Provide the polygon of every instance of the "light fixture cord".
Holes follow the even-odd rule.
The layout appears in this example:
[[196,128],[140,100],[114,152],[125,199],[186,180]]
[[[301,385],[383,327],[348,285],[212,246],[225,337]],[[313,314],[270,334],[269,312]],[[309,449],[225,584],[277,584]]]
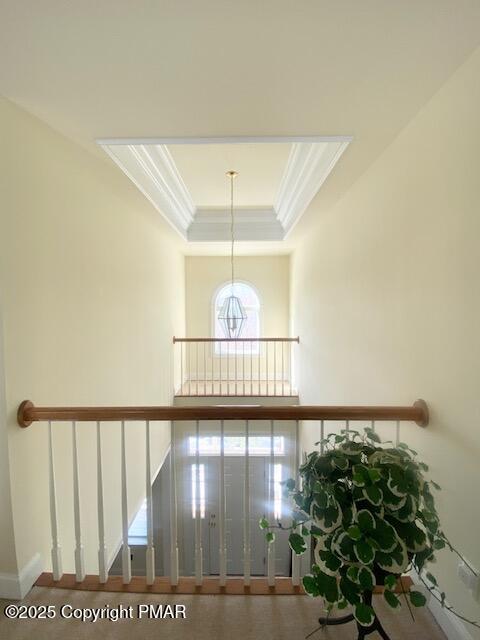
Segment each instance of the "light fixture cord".
[[234,221],[233,198],[233,187],[234,175],[233,172],[230,176],[230,201],[231,223],[231,272],[232,292],[232,296],[234,293],[234,239],[235,241],[234,234]]

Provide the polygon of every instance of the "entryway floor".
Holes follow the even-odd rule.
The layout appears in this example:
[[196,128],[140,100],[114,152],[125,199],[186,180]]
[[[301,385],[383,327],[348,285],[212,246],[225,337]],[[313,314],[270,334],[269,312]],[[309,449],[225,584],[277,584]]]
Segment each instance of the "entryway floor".
[[[316,620],[321,613],[320,602],[303,595],[291,596],[153,595],[143,594],[70,591],[35,586],[21,604],[37,606],[44,605],[54,605],[57,617],[52,620],[8,620],[3,611],[11,601],[0,600],[0,638],[7,640],[54,640],[58,639],[81,640],[97,638],[104,640],[157,640],[162,637],[171,640],[301,640],[318,626]],[[446,638],[427,609],[417,609],[414,623],[406,607],[398,614],[393,614],[383,602],[381,596],[375,596],[375,606],[385,628],[393,640],[444,640]],[[63,605],[83,609],[125,606],[133,608],[133,618],[114,622],[103,620],[92,622],[60,618],[60,610]],[[136,607],[140,604],[180,604],[185,606],[186,619],[138,619]],[[354,640],[356,636],[354,623],[340,627],[334,627],[314,634],[311,640]],[[373,633],[369,638],[375,639],[380,637]]]

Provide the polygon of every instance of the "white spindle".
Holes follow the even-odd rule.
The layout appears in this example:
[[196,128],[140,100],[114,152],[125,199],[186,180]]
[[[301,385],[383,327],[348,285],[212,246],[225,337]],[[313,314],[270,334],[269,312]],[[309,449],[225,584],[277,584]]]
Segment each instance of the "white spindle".
[[269,392],[269,344],[268,340],[265,344],[266,350],[266,391],[265,395],[268,396]]
[[373,419],[371,422],[371,428],[374,432],[375,430],[375,422]]
[[253,346],[254,342],[249,342],[250,348],[250,395],[253,395]]
[[261,366],[262,344],[259,340],[258,355],[258,394],[260,397],[261,393]]
[[[270,424],[270,453],[269,476],[269,501],[270,521],[273,521],[275,516],[274,506],[275,488],[275,480],[274,469],[275,463],[274,440],[274,421],[272,420]],[[271,587],[275,586],[275,541],[268,544],[267,565],[268,585]]]
[[203,379],[202,377],[204,388],[204,395],[207,395],[207,359],[206,354],[207,344],[205,341],[203,344]]
[[285,379],[284,358],[284,343],[282,340],[281,347],[281,378],[282,392],[282,396],[286,395],[285,394]]
[[249,448],[249,421],[247,420],[245,424],[245,443],[244,476],[244,586],[250,586],[251,568],[251,552],[250,529],[250,471]]
[[127,480],[126,453],[125,430],[125,423],[123,420],[121,423],[121,495],[122,517],[122,567],[123,583],[126,584],[130,583],[131,579],[131,553],[128,541],[129,524],[128,515]]
[[188,395],[191,395],[191,343],[187,341],[186,345],[187,357],[187,363],[188,391]]
[[397,447],[400,441],[400,421],[397,420],[396,425],[395,445]]
[[146,585],[153,585],[155,578],[155,551],[153,541],[153,499],[152,494],[151,471],[150,435],[150,422],[146,420],[146,505],[147,527],[146,569]]
[[180,367],[181,373],[180,378],[181,382],[180,393],[182,395],[184,395],[184,386],[183,365],[183,357],[184,359],[183,352],[183,342],[180,342]]
[[293,351],[293,342],[289,342],[288,363],[288,378],[290,390],[290,395],[294,394],[293,386],[292,373]]
[[219,543],[220,547],[219,552],[219,582],[220,586],[224,586],[226,582],[227,566],[226,535],[225,536],[226,508],[225,485],[225,439],[224,422],[222,419],[221,423],[220,446],[219,495]]
[[195,368],[196,388],[196,394],[198,397],[199,393],[199,355],[198,342],[196,342],[195,345],[195,354],[196,352],[195,361]]
[[230,348],[231,342],[229,341],[225,344],[227,344],[227,352],[226,356],[227,360],[227,377],[226,375],[227,381],[227,395],[230,395]]
[[243,389],[243,395],[245,395],[245,341],[242,341],[242,369]]
[[238,365],[237,342],[233,342],[234,352],[234,376],[235,382],[234,389],[235,395],[237,395],[237,391],[238,371]]
[[345,434],[347,439],[351,438],[350,437],[350,424],[349,420],[346,420],[345,423]]
[[50,507],[51,532],[52,540],[51,558],[52,560],[52,572],[54,581],[60,580],[63,574],[62,567],[61,548],[59,543],[57,515],[57,505],[55,475],[54,454],[53,444],[52,425],[50,421],[48,424],[48,438],[49,460],[49,485]]
[[201,488],[200,465],[200,448],[199,425],[198,419],[196,422],[196,472],[195,476],[196,482],[196,493],[195,516],[195,582],[198,587],[202,584],[203,569],[202,566],[202,553],[201,504]]
[[105,540],[104,502],[103,481],[102,453],[101,432],[100,422],[96,422],[97,449],[97,502],[98,524],[99,545],[98,554],[99,577],[99,581],[102,585],[108,581],[108,569],[107,550]]
[[274,360],[273,364],[274,378],[274,391],[273,395],[277,396],[277,343],[273,341],[273,352]]
[[[299,482],[300,474],[299,476],[300,457],[299,453],[300,449],[299,442],[299,422],[297,419],[295,426],[295,455],[294,457],[295,471],[296,489],[299,489]],[[292,582],[293,586],[300,586],[300,558],[292,549]],[[296,532],[299,533],[300,527],[297,527]]]
[[172,420],[170,423],[170,437],[171,441],[170,452],[170,581],[172,586],[178,585],[179,569],[178,538],[177,525],[177,501],[176,472],[175,449],[175,443],[174,424]]
[[84,579],[86,574],[85,569],[84,550],[82,542],[81,529],[80,498],[79,476],[78,463],[77,438],[76,422],[72,422],[72,441],[73,463],[73,484],[74,520],[75,540],[76,544],[75,551],[75,559],[76,581],[81,583]]
[[323,440],[325,436],[324,431],[324,420],[321,420],[320,423],[320,452],[323,456],[324,450],[324,445]]
[[222,395],[222,343],[220,340],[219,345],[219,377],[220,381],[219,386],[220,395]]

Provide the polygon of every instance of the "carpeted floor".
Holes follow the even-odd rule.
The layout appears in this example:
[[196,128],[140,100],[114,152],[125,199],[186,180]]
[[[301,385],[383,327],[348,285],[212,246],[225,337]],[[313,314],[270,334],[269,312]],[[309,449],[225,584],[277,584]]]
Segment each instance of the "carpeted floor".
[[[54,640],[58,639],[79,640],[98,638],[102,640],[145,640],[167,638],[171,640],[189,639],[194,640],[301,640],[318,626],[316,620],[321,612],[320,603],[306,596],[206,596],[202,595],[168,596],[73,591],[35,587],[22,603],[0,600],[0,639],[5,640]],[[416,622],[413,622],[405,606],[398,615],[388,611],[381,598],[376,596],[375,606],[386,630],[393,640],[446,640],[444,636],[427,610],[421,609],[415,611]],[[133,607],[133,619],[116,621],[100,620],[93,622],[60,618],[60,608],[64,603],[76,608],[102,608],[108,605],[112,608],[119,606]],[[11,620],[5,617],[5,607],[12,604],[34,605],[54,605],[57,617],[53,620]],[[138,619],[137,608],[138,604],[183,604],[186,609],[186,619]],[[332,639],[339,640],[352,640],[356,638],[355,625],[350,623],[342,627],[335,627],[313,634],[312,640]],[[369,638],[376,639],[381,637],[373,633]]]

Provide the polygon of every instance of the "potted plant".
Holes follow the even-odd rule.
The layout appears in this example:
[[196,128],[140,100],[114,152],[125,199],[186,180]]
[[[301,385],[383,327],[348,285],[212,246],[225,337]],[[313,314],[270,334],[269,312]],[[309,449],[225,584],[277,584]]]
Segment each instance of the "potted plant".
[[[351,430],[329,435],[319,443],[321,450],[310,453],[299,469],[299,487],[293,479],[284,483],[295,504],[292,523],[288,527],[262,519],[259,526],[266,530],[267,541],[273,542],[275,529],[290,529],[289,543],[295,553],[302,554],[307,550],[309,537],[314,558],[310,574],[303,578],[304,589],[311,597],[322,596],[327,614],[319,620],[321,625],[344,623],[356,619],[359,640],[376,630],[385,640],[389,639],[372,606],[372,595],[376,586],[382,587],[384,599],[392,609],[399,609],[402,598],[410,607],[421,607],[427,603],[427,597],[434,596],[447,609],[458,615],[446,602],[434,576],[426,570],[426,564],[434,560],[435,552],[446,547],[457,554],[441,529],[432,490],[440,490],[438,484],[424,477],[429,467],[417,459],[417,453],[403,442],[395,446],[390,442],[382,443],[374,429],[368,428],[362,433]],[[415,569],[424,586],[398,594],[399,577],[411,569]],[[342,617],[330,617],[335,609],[342,610],[350,606],[353,612]],[[474,626],[479,624],[460,617]]]

